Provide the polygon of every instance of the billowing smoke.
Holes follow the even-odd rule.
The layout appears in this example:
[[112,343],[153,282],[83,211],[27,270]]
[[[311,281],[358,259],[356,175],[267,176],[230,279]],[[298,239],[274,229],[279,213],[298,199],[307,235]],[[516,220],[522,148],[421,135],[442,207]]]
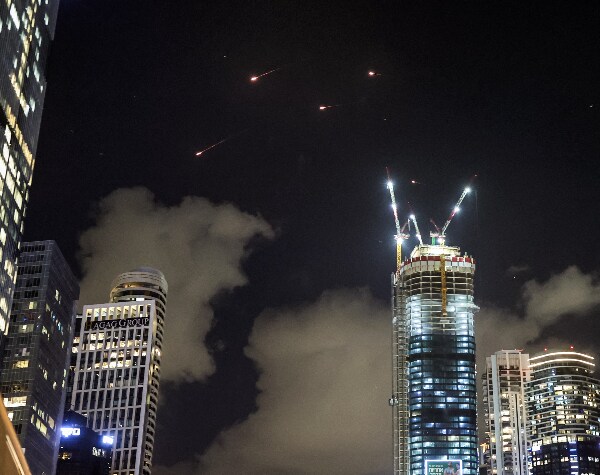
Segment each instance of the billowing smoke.
[[[261,372],[258,385],[261,392],[257,401],[258,410],[238,425],[223,432],[206,453],[171,467],[154,467],[155,475],[194,474],[226,474],[233,473],[279,475],[346,473],[359,475],[391,473],[391,411],[386,402],[391,388],[390,347],[391,327],[389,307],[382,302],[375,301],[367,291],[337,290],[324,293],[318,301],[298,308],[272,309],[257,317],[246,354],[255,361]],[[504,309],[484,306],[477,317],[478,360],[502,348],[532,348],[526,344],[539,338],[567,315],[584,315],[600,303],[600,286],[593,276],[584,274],[574,266],[543,282],[529,281],[522,287],[521,314]],[[544,336],[544,343],[559,344],[561,339]]]
[[209,302],[218,293],[247,283],[239,265],[250,251],[248,244],[256,236],[272,239],[274,232],[263,219],[242,212],[231,204],[216,205],[203,198],[185,197],[179,205],[170,207],[158,203],[151,192],[145,188],[118,189],[100,201],[96,225],[83,233],[80,240],[82,265],[84,276],[81,286],[81,304],[87,304],[107,302],[111,283],[118,274],[142,266],[150,266],[159,269],[165,274],[169,287],[165,331],[164,354],[161,369],[162,380],[179,381],[199,380],[212,372],[213,366],[203,341],[211,322],[213,312]]
[[483,362],[485,357],[501,349],[523,348],[538,351],[540,346],[567,345],[566,341],[571,341],[577,332],[569,331],[562,331],[565,340],[561,340],[561,335],[553,335],[550,339],[537,342],[547,330],[558,324],[562,317],[584,315],[600,304],[600,283],[593,275],[585,274],[574,265],[555,275],[544,282],[533,280],[528,281],[523,285],[520,304],[522,311],[520,315],[515,311],[484,305],[476,317],[476,331],[478,360]]
[[299,308],[286,308],[266,311],[257,318],[246,353],[256,362],[260,372],[258,387],[261,391],[257,401],[258,411],[240,424],[224,432],[199,462],[152,470],[158,474],[191,473],[214,474],[242,473],[247,474],[320,474],[331,473],[364,474],[389,473],[391,469],[391,410],[388,405],[391,385],[391,328],[389,307],[373,299],[366,290],[338,290],[324,293],[316,302]]

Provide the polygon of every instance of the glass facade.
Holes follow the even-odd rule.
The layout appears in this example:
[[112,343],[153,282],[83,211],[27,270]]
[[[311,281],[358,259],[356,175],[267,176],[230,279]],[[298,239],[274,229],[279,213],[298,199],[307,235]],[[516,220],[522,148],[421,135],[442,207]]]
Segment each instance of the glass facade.
[[10,417],[33,474],[54,474],[60,434],[59,429],[63,413],[68,359],[70,351],[76,303],[80,291],[77,281],[54,241],[37,241],[23,244],[17,271],[17,282],[10,317],[10,325],[3,356],[2,368],[0,372],[0,391]]
[[0,350],[8,328],[8,317],[16,276],[16,260],[23,233],[23,221],[31,183],[46,87],[45,68],[50,42],[53,37],[59,0],[5,0],[0,2],[0,230]]
[[530,359],[532,373],[531,380],[527,385],[526,394],[528,414],[528,434],[531,445],[529,466],[531,475],[549,475],[596,474],[600,473],[600,381],[593,376],[594,368],[593,357],[585,354],[572,351],[545,352]]
[[462,475],[473,475],[477,474],[478,442],[477,438],[474,316],[477,309],[473,300],[473,279],[475,268],[474,260],[467,256],[461,256],[458,248],[439,245],[425,245],[416,247],[409,259],[402,263],[398,284],[402,294],[394,321],[405,324],[407,348],[406,370],[396,371],[395,380],[408,379],[408,432],[409,474],[414,475],[424,475],[426,460],[462,460]]

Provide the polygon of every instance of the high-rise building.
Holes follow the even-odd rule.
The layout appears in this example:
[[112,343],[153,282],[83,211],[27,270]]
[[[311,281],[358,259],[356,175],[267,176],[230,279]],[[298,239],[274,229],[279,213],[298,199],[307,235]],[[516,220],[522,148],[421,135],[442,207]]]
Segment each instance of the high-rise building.
[[0,389],[8,414],[14,425],[32,472],[36,475],[54,473],[60,436],[59,428],[64,408],[66,374],[79,288],[76,280],[55,241],[37,241],[23,244],[18,261],[16,287],[10,315],[10,325],[0,371]]
[[87,415],[90,427],[104,435],[114,437],[111,473],[117,475],[141,474],[146,475],[151,473],[152,458],[156,421],[164,320],[166,313],[167,282],[160,271],[149,268],[141,268],[120,275],[114,282],[110,295],[111,303],[84,306],[83,311],[71,406],[72,410]]
[[390,401],[393,407],[394,419],[395,473],[403,475],[422,475],[431,470],[459,469],[462,475],[477,475],[478,444],[477,435],[474,315],[477,310],[473,297],[474,258],[460,254],[459,248],[433,244],[416,246],[409,258],[402,262],[394,278],[393,352],[394,392]]
[[593,475],[600,474],[600,380],[594,377],[594,358],[589,355],[573,351],[556,351],[543,353],[530,358],[531,380],[527,385],[526,394],[529,424],[528,436],[531,444],[529,467],[531,475]]
[[21,0],[0,2],[0,197],[0,350],[8,328],[8,319],[16,275],[16,260],[23,233],[23,221],[31,184],[46,86],[45,70],[50,42],[53,38],[59,0]]
[[519,350],[502,350],[487,358],[485,371],[483,375],[483,398],[485,415],[486,435],[486,444],[489,456],[490,473],[494,475],[527,475],[527,412],[525,396],[525,386],[530,377],[529,360],[529,355],[523,353]]
[[111,436],[103,436],[87,427],[87,417],[74,412],[66,411],[61,430],[60,449],[57,464],[56,475],[109,475],[110,469],[111,452],[114,441]]

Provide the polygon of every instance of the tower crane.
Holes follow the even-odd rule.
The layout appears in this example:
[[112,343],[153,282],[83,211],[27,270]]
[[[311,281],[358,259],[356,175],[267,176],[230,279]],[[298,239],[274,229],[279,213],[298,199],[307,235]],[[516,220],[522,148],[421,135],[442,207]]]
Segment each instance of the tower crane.
[[413,223],[415,228],[416,234],[416,236],[421,246],[423,245],[422,237],[417,223],[415,214],[412,214],[409,216]]
[[406,223],[401,229],[399,221],[396,201],[395,196],[393,183],[390,176],[389,170],[386,166],[386,170],[388,178],[387,187],[389,190],[392,203],[392,207],[394,215],[395,224],[396,230],[396,236],[395,234],[396,244],[397,268],[397,272],[399,272],[402,261],[401,256],[401,247],[403,241],[409,238],[408,234],[404,233]]
[[430,232],[430,236],[432,239],[431,245],[432,243],[432,245],[436,244],[436,238],[439,238],[441,234],[441,231],[439,227],[433,219],[434,218],[430,218],[430,223],[435,227],[436,231],[437,232]]
[[460,210],[460,206],[466,195],[471,192],[471,187],[466,187],[463,191],[443,227],[441,231],[440,237],[445,240],[445,234],[448,227],[450,223],[456,214]]

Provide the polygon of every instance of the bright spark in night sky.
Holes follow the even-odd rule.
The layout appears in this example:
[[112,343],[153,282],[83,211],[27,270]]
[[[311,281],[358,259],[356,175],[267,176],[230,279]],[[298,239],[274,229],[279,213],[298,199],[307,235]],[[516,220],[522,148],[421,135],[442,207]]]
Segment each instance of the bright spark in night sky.
[[268,75],[278,71],[282,68],[280,67],[263,73],[256,76],[252,76],[250,79],[250,81],[255,82],[260,78]]

